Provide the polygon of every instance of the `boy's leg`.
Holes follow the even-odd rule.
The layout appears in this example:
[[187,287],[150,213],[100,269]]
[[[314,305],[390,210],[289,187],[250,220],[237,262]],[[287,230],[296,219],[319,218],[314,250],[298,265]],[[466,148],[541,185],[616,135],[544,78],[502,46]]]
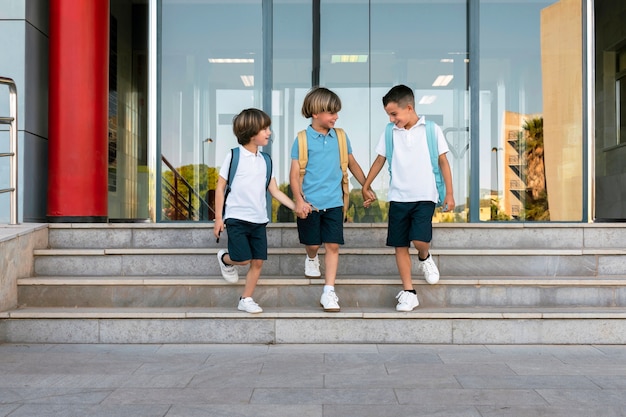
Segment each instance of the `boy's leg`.
[[320,302],[326,311],[339,311],[340,309],[334,286],[338,268],[339,256],[339,245],[344,243],[343,234],[343,207],[338,207],[325,210],[321,213],[320,220],[320,229],[321,239],[324,243],[325,251],[325,284],[323,293],[320,299]]
[[305,277],[314,278],[318,278],[322,276],[319,267],[319,263],[318,252],[322,242],[320,232],[320,212],[313,211],[306,219],[297,218],[297,222],[298,234],[300,243],[305,245],[307,256],[305,260],[305,266],[304,273]]
[[334,286],[337,272],[338,268],[339,256],[339,244],[335,243],[325,243],[324,247],[325,247],[324,263],[325,265],[325,285]]
[[260,277],[263,264],[263,260],[257,259],[253,259],[250,263],[250,267],[247,273],[245,286],[242,294],[242,298],[252,297],[258,281],[259,277]]
[[413,290],[412,275],[411,260],[408,247],[396,247],[395,252],[396,262],[404,290],[407,291]]
[[426,242],[415,240],[414,239],[413,243],[415,247],[418,251],[418,255],[420,259],[425,259],[429,256],[430,242]]
[[411,260],[409,252],[410,242],[409,237],[409,233],[411,222],[411,212],[413,209],[413,203],[405,203],[391,202],[389,207],[388,220],[388,228],[386,245],[394,247],[397,267],[403,286],[404,290],[413,290]]
[[410,238],[418,251],[419,263],[419,269],[423,272],[425,280],[430,284],[436,284],[439,280],[439,271],[433,259],[429,254],[430,244],[432,237],[432,217],[434,213],[435,203],[426,201],[420,201],[413,212],[411,221]]
[[314,258],[317,256],[320,246],[321,245],[305,245],[305,248],[307,255],[310,258]]
[[263,311],[261,307],[251,298],[253,294],[260,276],[264,260],[267,260],[267,237],[265,224],[254,224],[250,226],[248,238],[248,242],[252,256],[250,263],[250,267],[246,276],[246,281],[242,295],[237,309],[251,313],[259,313]]
[[344,243],[343,232],[343,207],[338,207],[325,210],[321,213],[320,229],[321,239],[324,243],[325,251],[325,284],[328,286],[334,286],[338,268],[339,258],[339,246]]
[[244,222],[234,219],[226,219],[226,225],[228,236],[228,250],[223,249],[218,251],[217,258],[220,268],[222,276],[228,283],[235,283],[239,280],[238,272],[234,265],[245,265],[249,263],[252,258],[252,254],[248,242],[248,225]]
[[419,305],[416,293],[413,287],[411,261],[409,250],[410,243],[409,238],[410,214],[413,208],[413,203],[406,203],[390,202],[387,241],[387,245],[394,247],[397,267],[402,282],[403,290],[398,293],[396,297],[398,301],[396,308],[397,311],[409,312]]

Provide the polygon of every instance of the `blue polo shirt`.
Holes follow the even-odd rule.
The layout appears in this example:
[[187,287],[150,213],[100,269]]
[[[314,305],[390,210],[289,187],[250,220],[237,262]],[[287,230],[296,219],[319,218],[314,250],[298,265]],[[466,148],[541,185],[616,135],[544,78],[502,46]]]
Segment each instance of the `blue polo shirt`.
[[[327,135],[317,132],[310,125],[306,128],[308,152],[308,161],[303,181],[302,190],[307,201],[319,210],[343,206],[342,177],[338,142],[335,130],[331,129]],[[292,160],[299,160],[299,149],[298,140],[296,136],[291,152]],[[346,134],[348,154],[352,154],[351,144]]]

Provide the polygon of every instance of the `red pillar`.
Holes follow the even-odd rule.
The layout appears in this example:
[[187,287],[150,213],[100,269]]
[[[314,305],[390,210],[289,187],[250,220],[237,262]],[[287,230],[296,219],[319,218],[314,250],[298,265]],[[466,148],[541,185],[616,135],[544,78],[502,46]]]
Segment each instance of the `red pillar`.
[[47,216],[49,222],[106,222],[108,205],[108,82],[109,50],[109,0],[50,0],[49,73],[49,140],[48,201]]

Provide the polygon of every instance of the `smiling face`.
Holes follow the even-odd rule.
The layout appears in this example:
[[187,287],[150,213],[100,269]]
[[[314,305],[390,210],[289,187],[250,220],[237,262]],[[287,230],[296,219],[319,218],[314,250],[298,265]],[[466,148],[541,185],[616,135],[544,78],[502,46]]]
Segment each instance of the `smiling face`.
[[417,123],[418,118],[411,104],[407,104],[406,106],[402,107],[396,102],[391,101],[385,106],[385,110],[389,117],[390,122],[394,123],[398,128],[410,129],[412,127]]
[[265,146],[269,143],[269,139],[272,133],[270,127],[268,126],[260,131],[255,135],[251,137],[250,142],[257,146]]
[[334,128],[336,122],[338,118],[338,113],[322,112],[323,113],[313,114],[312,121],[311,125],[314,130],[326,133],[332,128]]

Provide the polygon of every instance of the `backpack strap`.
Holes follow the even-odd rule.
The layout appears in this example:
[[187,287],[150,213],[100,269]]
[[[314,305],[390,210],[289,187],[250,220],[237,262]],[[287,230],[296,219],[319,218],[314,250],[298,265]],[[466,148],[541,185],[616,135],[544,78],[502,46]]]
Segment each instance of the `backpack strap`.
[[231,158],[229,166],[228,177],[226,183],[224,198],[224,202],[223,206],[222,215],[226,214],[225,213],[226,205],[226,201],[229,194],[231,190],[231,185],[233,181],[237,168],[239,160],[240,149],[237,147],[231,149]]
[[392,170],[392,166],[393,144],[393,131],[394,123],[388,123],[385,130],[385,151],[386,155],[385,156],[387,161],[389,173],[390,180],[391,182]]
[[337,135],[340,157],[340,163],[342,171],[342,182],[343,200],[344,206],[343,205],[344,220],[349,206],[349,183],[347,170],[349,162],[348,149],[347,142],[347,138],[344,130],[340,128],[335,128]]
[[442,206],[446,191],[445,184],[440,169],[438,160],[439,156],[437,138],[435,130],[435,123],[427,119],[426,124],[426,134],[432,168],[438,193],[438,200],[435,206]]
[[225,199],[231,189],[231,185],[235,176],[237,169],[239,160],[240,150],[238,147],[231,149],[231,160],[230,160],[228,176],[226,186]]
[[298,138],[298,150],[300,173],[300,182],[302,186],[303,177],[306,171],[306,167],[308,162],[308,148],[306,130],[299,131],[297,136]]
[[264,158],[266,163],[266,189],[268,189],[271,180],[272,170],[272,162],[271,158],[269,154],[265,152],[261,152],[261,154]]

